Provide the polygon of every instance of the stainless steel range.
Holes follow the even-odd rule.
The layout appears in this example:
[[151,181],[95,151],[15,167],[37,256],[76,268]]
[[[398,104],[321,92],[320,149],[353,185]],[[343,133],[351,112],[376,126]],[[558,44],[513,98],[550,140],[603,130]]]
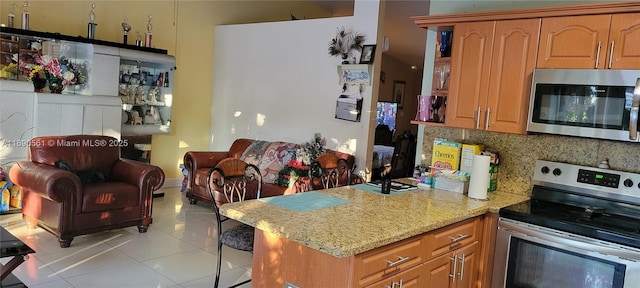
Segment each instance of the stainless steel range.
[[534,185],[531,200],[501,209],[496,242],[492,287],[544,287],[623,288],[640,287],[640,174],[538,160],[533,178]]

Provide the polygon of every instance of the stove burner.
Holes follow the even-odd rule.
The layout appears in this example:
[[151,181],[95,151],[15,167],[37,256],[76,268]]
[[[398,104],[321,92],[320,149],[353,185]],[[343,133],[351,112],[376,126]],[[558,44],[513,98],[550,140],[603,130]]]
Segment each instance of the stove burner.
[[583,215],[584,218],[592,219],[597,216],[602,216],[604,213],[605,209],[601,207],[589,207],[585,208]]

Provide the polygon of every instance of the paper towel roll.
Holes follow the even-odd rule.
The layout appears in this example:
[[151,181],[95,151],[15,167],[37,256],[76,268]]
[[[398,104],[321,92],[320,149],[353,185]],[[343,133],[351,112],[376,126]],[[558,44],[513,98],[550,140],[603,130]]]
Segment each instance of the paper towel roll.
[[470,182],[469,184],[468,197],[476,199],[480,199],[484,200],[487,199],[487,191],[489,184],[489,178],[490,160],[490,156],[480,155],[474,155],[472,165]]

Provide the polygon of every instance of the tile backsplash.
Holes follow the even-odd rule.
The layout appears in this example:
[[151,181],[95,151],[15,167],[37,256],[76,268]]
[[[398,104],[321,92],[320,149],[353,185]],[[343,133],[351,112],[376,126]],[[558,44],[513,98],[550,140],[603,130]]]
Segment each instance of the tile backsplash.
[[538,159],[596,167],[603,158],[608,158],[611,169],[640,173],[640,143],[635,143],[550,135],[520,135],[454,128],[425,126],[421,160],[422,165],[430,165],[434,138],[444,138],[451,141],[474,144],[485,144],[485,150],[499,153],[501,159],[498,175],[498,191],[529,195],[532,188],[531,179],[535,162]]

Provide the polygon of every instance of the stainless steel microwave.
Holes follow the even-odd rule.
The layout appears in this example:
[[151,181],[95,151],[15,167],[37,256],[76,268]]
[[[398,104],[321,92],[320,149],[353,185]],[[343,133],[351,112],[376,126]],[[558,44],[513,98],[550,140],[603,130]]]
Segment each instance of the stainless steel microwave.
[[638,116],[640,105],[640,70],[608,70],[586,69],[535,69],[533,76],[527,127],[527,132],[555,134],[612,140],[638,142]]

